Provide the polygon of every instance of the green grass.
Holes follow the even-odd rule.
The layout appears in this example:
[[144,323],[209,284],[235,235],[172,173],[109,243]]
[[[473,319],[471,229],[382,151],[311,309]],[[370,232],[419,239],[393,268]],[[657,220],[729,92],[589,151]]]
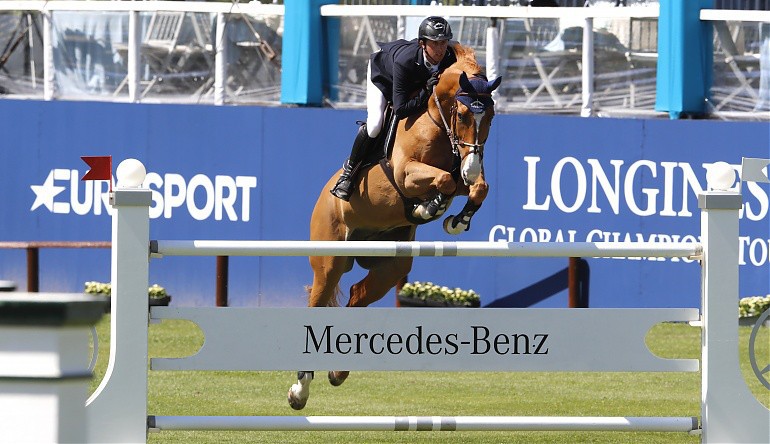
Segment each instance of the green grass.
[[[286,402],[287,389],[296,381],[296,372],[170,372],[150,371],[149,376],[149,415],[418,415],[583,416],[700,416],[700,373],[552,373],[354,372],[341,387],[331,387],[323,373],[317,372],[307,407],[301,412],[294,412]],[[162,432],[149,434],[150,443],[361,443],[554,443],[698,443],[700,438],[683,433],[473,432]],[[203,342],[200,332],[192,323],[185,321],[166,321],[150,326],[150,356],[177,357],[193,354]],[[656,355],[672,358],[700,358],[700,330],[683,324],[659,324],[648,334],[647,343]],[[742,372],[751,390],[765,406],[770,406],[770,392],[754,377],[746,352],[751,327],[740,327]],[[91,390],[95,389],[106,370],[110,320],[107,316],[98,326],[101,350]],[[757,340],[760,362],[770,362],[770,329],[763,328]]]

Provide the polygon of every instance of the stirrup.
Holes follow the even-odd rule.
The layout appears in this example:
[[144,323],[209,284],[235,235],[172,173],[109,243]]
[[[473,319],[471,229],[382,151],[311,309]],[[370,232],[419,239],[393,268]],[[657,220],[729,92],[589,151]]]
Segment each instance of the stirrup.
[[348,179],[343,182],[338,182],[330,191],[331,194],[340,199],[347,202],[349,201],[351,194],[351,188],[352,184]]

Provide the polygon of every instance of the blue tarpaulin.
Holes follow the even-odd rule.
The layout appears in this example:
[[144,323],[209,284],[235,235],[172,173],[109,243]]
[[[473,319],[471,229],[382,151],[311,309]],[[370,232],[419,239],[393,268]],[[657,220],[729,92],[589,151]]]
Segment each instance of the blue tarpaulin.
[[714,0],[660,0],[660,12],[658,30],[658,54],[656,110],[668,112],[672,118],[705,114],[707,100],[712,81],[713,51],[713,31],[711,22],[701,22],[699,15],[701,9],[713,8]]
[[328,83],[332,65],[336,70],[336,64],[330,63],[333,55],[328,53],[330,47],[336,47],[337,36],[333,29],[326,29],[320,14],[321,5],[337,3],[332,0],[285,0],[285,7],[281,82],[282,82],[281,102],[289,104],[318,105],[323,104],[323,85]]

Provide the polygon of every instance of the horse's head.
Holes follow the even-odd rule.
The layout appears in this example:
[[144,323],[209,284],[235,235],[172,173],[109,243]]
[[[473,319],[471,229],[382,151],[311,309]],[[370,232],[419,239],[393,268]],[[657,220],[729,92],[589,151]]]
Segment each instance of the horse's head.
[[501,77],[491,81],[480,75],[468,77],[465,72],[461,72],[458,79],[459,87],[455,92],[453,104],[451,105],[449,126],[447,129],[453,146],[453,150],[458,151],[462,160],[462,177],[467,186],[474,183],[482,171],[483,148],[488,136],[494,112],[494,103],[491,94],[501,83]]

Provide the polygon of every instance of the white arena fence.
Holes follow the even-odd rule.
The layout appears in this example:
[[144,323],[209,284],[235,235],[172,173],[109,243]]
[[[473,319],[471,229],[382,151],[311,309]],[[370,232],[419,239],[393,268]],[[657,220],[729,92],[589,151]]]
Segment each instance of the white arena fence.
[[[702,443],[766,442],[770,434],[770,411],[755,399],[740,373],[738,346],[738,325],[735,306],[738,299],[738,213],[742,203],[741,194],[731,191],[709,191],[699,195],[701,214],[701,243],[600,243],[366,242],[261,241],[149,241],[150,189],[123,187],[118,167],[118,185],[110,198],[114,209],[112,231],[112,315],[110,357],[106,375],[86,405],[89,442],[146,442],[148,430],[326,430],[349,431],[379,430],[554,431],[659,431],[701,433]],[[322,255],[359,256],[479,256],[687,257],[698,260],[702,270],[702,309],[443,309],[440,322],[419,309],[397,308],[350,310],[335,308],[228,308],[154,307],[148,312],[146,293],[150,256],[224,255],[297,256]],[[697,371],[702,366],[702,392],[700,424],[697,417],[613,417],[409,416],[345,417],[327,416],[151,416],[147,410],[147,322],[181,318],[196,323],[205,334],[205,343],[196,355],[183,358],[152,358],[152,370],[289,370],[312,369],[455,371]],[[689,322],[702,327],[702,359],[662,359],[650,353],[643,340],[652,325],[667,321]]]

